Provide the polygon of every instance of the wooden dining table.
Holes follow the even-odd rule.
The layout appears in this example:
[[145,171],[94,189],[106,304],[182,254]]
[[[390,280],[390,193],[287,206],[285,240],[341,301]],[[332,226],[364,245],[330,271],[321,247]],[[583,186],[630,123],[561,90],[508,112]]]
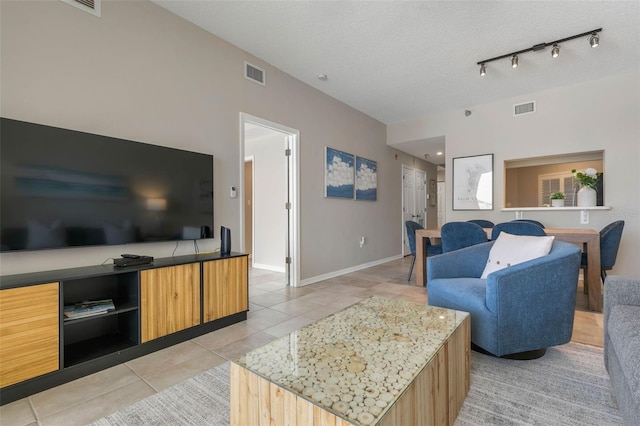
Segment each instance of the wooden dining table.
[[[546,235],[553,236],[558,240],[564,241],[580,245],[583,251],[587,253],[587,269],[585,272],[588,291],[588,308],[593,311],[602,312],[602,292],[600,256],[600,236],[598,231],[590,229],[561,229],[545,228]],[[427,273],[426,250],[426,239],[429,238],[432,244],[438,244],[441,237],[440,228],[428,228],[416,230],[416,281],[417,285],[425,286]],[[491,236],[492,228],[484,228],[489,240]]]

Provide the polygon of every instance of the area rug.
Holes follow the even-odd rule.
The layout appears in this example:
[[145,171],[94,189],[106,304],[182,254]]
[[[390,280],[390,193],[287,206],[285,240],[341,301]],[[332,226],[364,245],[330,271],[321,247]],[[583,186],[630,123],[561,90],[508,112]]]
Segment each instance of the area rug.
[[[545,356],[536,360],[524,361],[500,359],[473,352],[471,358],[471,386],[455,425],[459,426],[474,425],[620,425],[622,421],[612,397],[608,376],[603,365],[603,349],[574,343],[548,349]],[[229,425],[229,362],[217,367],[96,421],[94,426],[128,425]]]

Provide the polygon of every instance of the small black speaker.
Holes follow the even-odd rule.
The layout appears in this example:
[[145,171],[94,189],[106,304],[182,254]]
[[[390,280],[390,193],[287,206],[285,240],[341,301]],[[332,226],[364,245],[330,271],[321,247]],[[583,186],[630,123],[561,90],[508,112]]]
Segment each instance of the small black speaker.
[[231,252],[231,240],[230,229],[223,226],[221,226],[220,234],[221,238],[220,254],[223,255],[229,255]]

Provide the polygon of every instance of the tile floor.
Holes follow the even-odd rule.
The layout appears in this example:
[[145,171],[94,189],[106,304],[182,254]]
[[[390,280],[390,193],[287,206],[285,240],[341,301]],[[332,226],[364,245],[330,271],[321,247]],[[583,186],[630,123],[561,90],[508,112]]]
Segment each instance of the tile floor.
[[[65,384],[0,407],[0,424],[16,426],[27,425],[84,425],[236,357],[372,295],[403,299],[426,304],[426,291],[406,281],[411,258],[405,258],[299,288],[285,286],[283,274],[254,269],[250,271],[249,287],[250,311],[245,321]],[[584,311],[585,298],[580,287],[578,292],[575,341],[599,346],[598,337],[602,335],[602,315]]]

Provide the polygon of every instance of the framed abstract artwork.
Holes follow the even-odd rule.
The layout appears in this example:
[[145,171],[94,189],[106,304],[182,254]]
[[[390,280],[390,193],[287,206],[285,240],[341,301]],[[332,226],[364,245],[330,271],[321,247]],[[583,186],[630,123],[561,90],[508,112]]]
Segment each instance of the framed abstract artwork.
[[350,199],[354,199],[354,155],[329,147],[325,147],[325,197],[329,197]]
[[453,158],[453,210],[493,210],[493,154]]
[[355,181],[355,200],[376,201],[377,199],[377,162],[362,157],[356,156]]

